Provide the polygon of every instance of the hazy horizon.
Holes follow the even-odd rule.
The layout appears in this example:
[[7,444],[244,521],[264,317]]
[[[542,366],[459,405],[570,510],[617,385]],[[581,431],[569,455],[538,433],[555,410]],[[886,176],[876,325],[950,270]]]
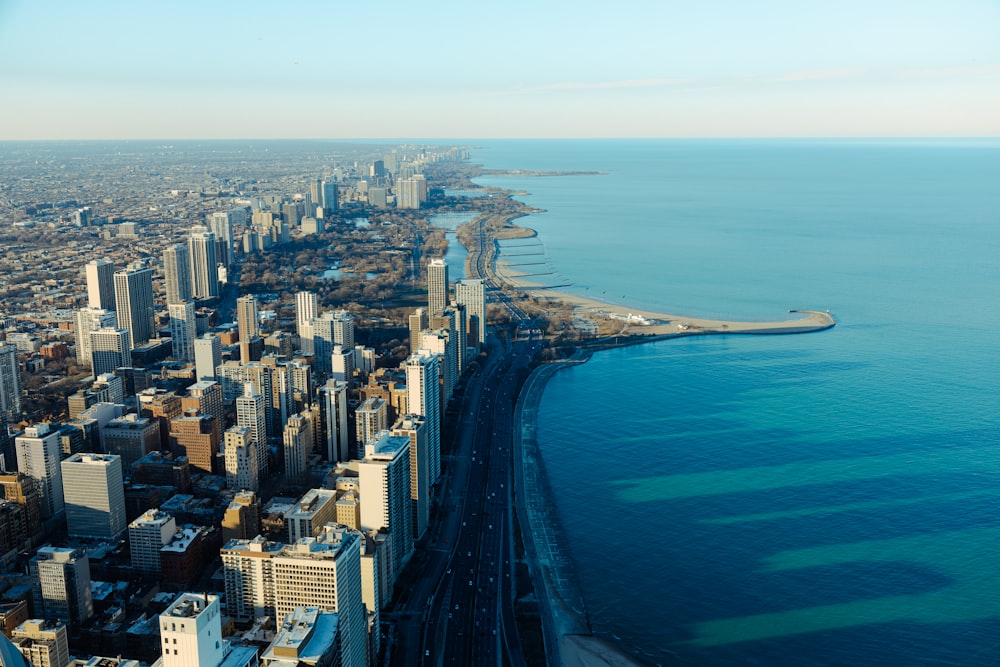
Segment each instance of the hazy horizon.
[[731,0],[694,4],[673,0],[590,6],[567,2],[535,3],[515,0],[499,8],[447,1],[419,7],[393,0],[376,5],[301,1],[276,5],[261,1],[203,5],[186,0],[161,5],[110,0],[87,3],[0,1],[0,81],[7,102],[0,110],[0,140],[312,139],[381,140],[402,137],[435,137],[439,140],[522,138],[986,138],[1000,135],[1000,7],[996,0],[846,2],[825,5],[776,0],[747,3]]

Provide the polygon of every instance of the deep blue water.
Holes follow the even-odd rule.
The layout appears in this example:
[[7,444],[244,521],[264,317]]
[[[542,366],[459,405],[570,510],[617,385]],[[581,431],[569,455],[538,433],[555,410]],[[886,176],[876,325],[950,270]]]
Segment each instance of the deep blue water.
[[834,330],[806,335],[690,338],[602,352],[587,363],[556,375],[545,391],[539,418],[539,441],[594,630],[657,662],[673,664],[992,665],[1000,658],[1000,141],[512,141],[484,143],[472,156],[489,168],[601,171],[600,175],[483,178],[483,183],[529,192],[522,200],[546,211],[521,221],[537,229],[549,263],[573,291],[664,313],[753,320],[788,319],[788,308],[829,309],[839,320]]

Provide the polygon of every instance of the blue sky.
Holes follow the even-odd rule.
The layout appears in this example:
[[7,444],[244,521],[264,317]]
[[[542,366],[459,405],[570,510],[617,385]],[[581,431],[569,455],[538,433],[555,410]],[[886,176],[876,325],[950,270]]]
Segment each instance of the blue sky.
[[170,0],[0,0],[0,139],[322,137],[326,138],[916,136],[1000,136],[1000,0],[707,0],[607,1],[403,2]]

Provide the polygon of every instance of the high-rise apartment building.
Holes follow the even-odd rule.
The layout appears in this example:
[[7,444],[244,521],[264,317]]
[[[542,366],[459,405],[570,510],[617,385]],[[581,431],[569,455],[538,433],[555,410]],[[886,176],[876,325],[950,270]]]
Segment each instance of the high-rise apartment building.
[[199,225],[192,228],[188,241],[191,270],[191,280],[192,296],[196,299],[207,299],[219,296],[220,290],[218,272],[218,262],[216,252],[216,238],[214,233],[207,227]]
[[68,533],[70,537],[106,539],[113,542],[127,529],[124,491],[122,457],[113,454],[77,453],[62,461],[61,466],[65,496],[65,504]]
[[440,476],[440,439],[441,405],[439,394],[439,381],[438,360],[436,356],[428,353],[419,352],[407,358],[403,365],[406,376],[408,413],[423,417],[427,435],[429,483],[434,484]]
[[259,339],[259,315],[256,297],[251,295],[239,297],[237,301],[237,321],[239,338],[241,362],[245,364],[260,358],[252,359],[251,347],[255,339]]
[[285,514],[289,543],[294,543],[304,538],[310,538],[319,535],[327,523],[335,521],[337,513],[337,491],[321,488],[308,490]]
[[311,421],[307,412],[293,415],[288,419],[283,432],[283,446],[285,471],[286,479],[291,483],[302,483],[308,479],[308,459],[313,447],[314,441]]
[[421,348],[420,342],[422,333],[429,325],[429,321],[426,308],[418,308],[408,317],[409,339],[409,344],[411,355]]
[[296,293],[296,331],[300,340],[300,350],[307,355],[313,354],[313,337],[312,320],[318,315],[318,302],[316,293],[306,291]]
[[20,370],[17,355],[18,351],[15,346],[0,342],[0,413],[9,420],[19,420],[21,411],[21,385]]
[[124,328],[112,328],[108,327],[93,330],[89,332],[91,359],[91,367],[95,376],[115,372],[118,368],[131,367],[131,339],[129,330]]
[[187,244],[173,244],[166,248],[163,253],[164,272],[166,296],[167,305],[192,301],[193,294],[191,282],[192,274],[189,249]]
[[413,537],[411,517],[410,460],[410,439],[405,436],[394,436],[383,430],[374,441],[365,445],[365,455],[358,465],[358,471],[361,499],[361,529],[365,531],[385,530],[391,535],[392,553],[392,569],[389,580],[394,583],[413,550]]
[[188,387],[186,396],[181,397],[181,405],[183,410],[195,410],[200,413],[214,416],[221,429],[225,421],[225,407],[223,393],[221,386],[218,382],[207,380],[201,380]]
[[385,431],[388,427],[388,403],[382,398],[373,396],[365,400],[355,411],[356,439],[359,452],[363,452],[366,444],[374,441],[380,432]]
[[215,212],[206,217],[207,226],[211,229],[215,236],[218,262],[228,270],[233,263],[233,227],[236,217],[245,217],[244,209],[235,209],[227,212]]
[[57,619],[66,623],[71,630],[78,628],[93,615],[89,559],[85,553],[73,549],[45,546],[38,549],[36,556],[29,560],[29,571],[33,578],[33,599],[36,615],[49,619]]
[[88,306],[95,309],[116,310],[116,301],[114,283],[114,268],[111,261],[104,259],[91,260],[85,267],[85,271],[88,297]]
[[329,375],[332,371],[332,363],[331,356],[335,345],[340,345],[343,350],[353,351],[355,345],[354,334],[354,319],[347,311],[339,310],[325,312],[319,317],[312,320],[314,343],[315,365],[318,373]]
[[478,279],[465,279],[456,283],[455,296],[455,301],[465,306],[467,319],[467,337],[468,347],[472,348],[477,355],[485,341],[486,329],[486,318],[485,289],[483,281]]
[[[36,618],[24,621],[11,632],[11,639],[31,667],[66,667],[70,662],[67,627],[65,623],[57,621]],[[14,667],[9,665],[4,661],[4,667]]]
[[262,529],[261,520],[261,501],[253,490],[243,490],[236,493],[226,510],[222,522],[223,544],[233,539],[250,539],[260,534]]
[[64,501],[63,484],[60,466],[62,450],[58,432],[50,428],[49,424],[42,423],[26,428],[23,434],[15,438],[18,470],[35,479],[43,519],[47,519],[61,514],[64,510]]
[[134,266],[128,269],[116,271],[114,277],[115,301],[119,327],[129,331],[130,348],[134,348],[147,342],[154,337],[154,301],[152,283],[152,269]]
[[197,337],[197,325],[193,300],[177,303],[172,303],[168,305],[171,335],[172,351],[173,358],[181,360],[190,361],[195,360],[194,344]]
[[90,332],[96,330],[104,328],[117,328],[117,317],[114,310],[109,310],[86,307],[75,312],[74,322],[76,345],[76,357],[79,365],[88,368],[92,367]]
[[222,360],[222,347],[220,338],[216,335],[211,333],[207,333],[194,340],[194,349],[196,373],[196,380],[216,380],[216,370]]
[[170,543],[177,531],[176,521],[174,517],[157,509],[150,509],[128,524],[128,533],[132,566],[136,571],[150,575],[158,575],[161,571],[160,551],[162,547]]
[[255,383],[248,382],[244,384],[244,394],[236,399],[236,422],[238,426],[246,427],[249,431],[248,436],[253,445],[254,450],[257,457],[257,472],[258,480],[264,478],[269,470],[265,396],[257,391]]
[[429,525],[431,483],[429,479],[429,466],[426,428],[423,418],[415,415],[404,415],[391,430],[391,435],[407,437],[410,442],[410,493],[411,523],[414,541],[420,540]]
[[321,445],[329,462],[345,462],[349,460],[348,384],[334,380],[330,380],[318,390],[318,398],[320,409],[320,427],[322,431]]
[[427,269],[428,275],[427,279],[428,295],[428,307],[429,315],[431,316],[445,309],[449,302],[448,295],[448,266],[444,259],[432,259],[429,264]]
[[215,417],[205,414],[196,414],[191,410],[182,415],[171,420],[169,438],[170,449],[178,456],[186,456],[191,467],[203,473],[213,474],[221,440],[220,425]]
[[250,428],[238,425],[227,429],[224,435],[224,453],[227,488],[234,490],[247,490],[256,491],[259,487],[257,445],[252,441]]
[[112,419],[100,429],[100,436],[104,451],[121,457],[123,470],[128,471],[133,464],[150,452],[160,450],[161,440],[160,425],[157,419],[131,413]]

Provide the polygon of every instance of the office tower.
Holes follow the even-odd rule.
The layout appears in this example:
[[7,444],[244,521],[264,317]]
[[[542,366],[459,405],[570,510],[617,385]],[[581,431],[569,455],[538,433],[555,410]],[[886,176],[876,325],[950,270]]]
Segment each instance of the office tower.
[[300,340],[300,349],[304,355],[313,355],[313,336],[312,321],[317,315],[318,307],[317,294],[307,291],[301,291],[296,294],[296,331]]
[[429,479],[429,467],[426,429],[424,420],[420,416],[406,415],[399,420],[390,433],[395,436],[404,436],[410,440],[410,475],[411,523],[414,541],[420,540],[426,530],[429,522],[431,483]]
[[410,439],[405,436],[393,436],[383,430],[374,441],[365,445],[365,456],[358,465],[358,471],[361,499],[361,529],[365,531],[385,530],[390,534],[393,554],[390,581],[394,583],[413,550],[413,538],[411,518],[410,459]]
[[127,528],[124,495],[122,457],[113,454],[77,453],[60,462],[65,494],[66,519],[69,537],[106,539],[113,542]]
[[339,209],[339,197],[338,186],[336,183],[328,181],[322,181],[322,205],[324,210],[324,214],[328,214]]
[[449,301],[448,296],[448,268],[446,262],[442,259],[432,259],[428,266],[428,276],[427,280],[428,294],[428,311],[431,316],[445,309]]
[[360,565],[362,536],[359,532],[340,526],[328,526],[317,538],[308,538],[287,546],[272,559],[274,585],[275,617],[283,618],[300,606],[312,606],[338,612],[342,638],[342,666],[347,667],[365,667],[367,663],[367,627],[365,610],[362,598]]
[[410,349],[411,355],[421,348],[420,338],[423,331],[428,328],[429,322],[426,308],[418,308],[408,317],[409,337]]
[[224,515],[222,522],[223,545],[233,539],[251,539],[261,533],[261,501],[253,490],[242,490],[235,494]]
[[20,420],[21,406],[21,380],[16,347],[0,342],[0,411],[8,420],[15,421]]
[[221,439],[220,425],[215,417],[205,414],[196,414],[191,410],[182,415],[171,420],[168,439],[171,450],[178,456],[186,456],[192,469],[213,475]]
[[278,620],[274,639],[264,650],[260,657],[260,667],[288,667],[292,665],[302,665],[312,667],[325,667],[340,664],[341,643],[339,617],[337,613],[314,607],[298,607],[283,619]]
[[160,636],[162,645],[162,667],[222,667],[257,667],[257,651],[255,647],[233,645],[223,638],[221,605],[219,596],[203,593],[189,593],[181,593],[176,599],[159,617]]
[[221,384],[215,381],[203,380],[195,383],[187,388],[187,396],[181,396],[181,406],[183,411],[192,410],[215,417],[221,428],[225,421],[225,406]]
[[237,321],[239,337],[241,362],[245,364],[258,359],[252,359],[251,348],[253,341],[259,337],[259,316],[256,298],[251,295],[237,298]]
[[62,514],[64,508],[63,482],[59,465],[61,459],[61,444],[58,432],[51,429],[49,424],[42,423],[26,428],[23,434],[15,438],[15,445],[17,456],[17,469],[35,480],[40,502],[43,520]]
[[377,435],[388,428],[388,404],[384,399],[374,396],[365,400],[357,409],[355,413],[356,433],[356,439],[359,452],[365,451],[364,447],[367,443],[375,441]]
[[192,296],[196,299],[207,299],[219,296],[220,292],[218,273],[218,263],[216,253],[216,238],[214,233],[206,227],[198,225],[192,228],[188,241],[191,270],[191,280]]
[[88,297],[88,306],[95,309],[116,310],[116,300],[114,282],[114,268],[111,261],[104,259],[89,261],[85,268]]
[[255,491],[259,489],[259,480],[257,446],[251,438],[251,430],[246,426],[237,425],[227,429],[224,435],[224,452],[227,489],[236,490],[245,489]]
[[286,525],[289,543],[294,543],[302,539],[315,537],[321,533],[327,523],[335,521],[337,513],[337,490],[319,488],[307,491],[285,514]]
[[[11,632],[11,639],[22,655],[32,667],[66,667],[70,662],[67,626],[61,622],[35,618],[24,621]],[[13,667],[4,660],[4,667]]]
[[248,382],[244,384],[244,394],[236,399],[237,426],[249,428],[249,439],[253,443],[257,458],[257,473],[258,479],[262,479],[266,476],[269,469],[265,406],[265,396],[261,393],[257,392],[255,383]]
[[95,376],[113,372],[119,368],[131,366],[131,350],[130,333],[128,329],[122,328],[117,329],[108,327],[90,331],[91,367]]
[[121,457],[123,471],[128,471],[132,465],[147,454],[151,452],[160,450],[161,442],[160,425],[158,419],[132,414],[128,414],[111,420],[100,429],[100,436],[104,451]]
[[221,364],[222,358],[221,339],[216,335],[207,332],[205,335],[195,339],[194,344],[196,379],[200,381],[211,380],[216,380],[216,369]]
[[146,343],[154,337],[154,301],[152,283],[152,270],[147,268],[133,267],[114,272],[115,301],[119,327],[129,331],[130,349]]
[[152,575],[157,575],[161,573],[160,552],[161,548],[170,543],[177,530],[175,517],[156,509],[150,509],[127,525],[131,556],[131,563],[133,568],[140,573]]
[[332,373],[331,358],[334,345],[339,345],[345,350],[353,350],[355,345],[354,334],[354,319],[347,311],[339,310],[325,312],[319,317],[312,320],[314,343],[315,365],[318,373],[328,374]]
[[406,376],[408,413],[423,417],[427,434],[429,482],[434,484],[440,475],[440,410],[438,361],[436,356],[419,352],[407,358],[403,365]]
[[284,458],[286,481],[303,483],[308,477],[308,459],[313,447],[313,437],[311,421],[306,414],[294,414],[288,419],[283,432]]
[[65,622],[73,631],[93,616],[89,560],[86,554],[74,549],[45,546],[38,549],[36,556],[29,560],[29,571],[33,579],[33,600],[36,615],[49,619],[56,619]]
[[176,359],[190,361],[194,360],[194,342],[197,337],[197,326],[193,301],[187,301],[182,303],[173,303],[168,305],[170,324],[172,348],[172,357]]
[[345,462],[349,460],[349,436],[347,383],[331,380],[319,389],[318,396],[320,407],[320,423],[323,434],[321,441],[324,449],[327,461],[332,463],[339,462]]
[[97,329],[117,327],[117,317],[115,311],[88,307],[79,309],[75,314],[74,322],[76,345],[76,357],[79,365],[91,369],[92,363],[90,336],[90,332]]
[[167,305],[182,303],[192,300],[193,293],[191,282],[192,275],[189,249],[186,244],[175,244],[166,248],[163,253],[163,257],[166,297]]
[[459,281],[456,285],[456,290],[455,302],[465,305],[468,325],[467,332],[468,347],[474,348],[474,353],[478,354],[485,341],[486,327],[486,317],[485,290],[483,281],[478,279],[466,279]]
[[216,237],[217,261],[228,270],[233,263],[233,225],[237,212],[242,213],[241,208],[234,211],[220,212],[215,212],[206,217],[207,224]]

